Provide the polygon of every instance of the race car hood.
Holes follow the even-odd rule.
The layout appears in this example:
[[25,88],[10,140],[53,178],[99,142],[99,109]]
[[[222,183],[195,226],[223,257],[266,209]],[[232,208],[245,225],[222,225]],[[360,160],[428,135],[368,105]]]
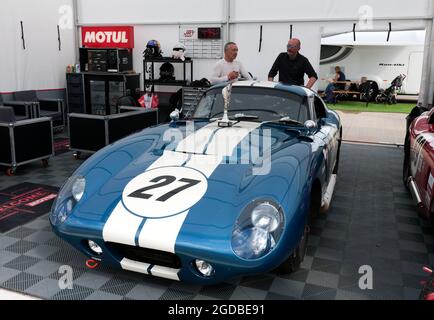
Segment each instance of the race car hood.
[[[211,246],[212,241],[226,241],[231,235],[234,224],[242,211],[252,200],[267,199],[281,203],[288,193],[298,194],[299,183],[293,185],[293,180],[306,181],[303,175],[308,175],[307,165],[311,149],[304,136],[298,130],[291,130],[279,125],[267,125],[251,122],[241,122],[229,128],[218,127],[217,123],[199,122],[192,128],[182,125],[173,126],[167,125],[150,128],[120,141],[102,150],[89,159],[75,174],[85,176],[87,180],[85,194],[69,220],[69,224],[80,224],[84,219],[97,230],[101,230],[105,241],[141,246],[171,252],[175,251],[175,243],[192,243],[191,238],[205,238],[209,240],[198,245]],[[291,205],[285,204],[285,210],[291,210]]]

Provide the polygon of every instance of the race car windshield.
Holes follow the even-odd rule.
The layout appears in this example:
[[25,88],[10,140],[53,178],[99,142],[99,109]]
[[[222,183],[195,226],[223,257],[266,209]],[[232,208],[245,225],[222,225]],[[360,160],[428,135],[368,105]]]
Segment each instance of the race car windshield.
[[[236,87],[232,87],[231,98],[228,113],[229,118],[237,118],[240,114],[247,115],[243,120],[264,122],[262,121],[277,121],[282,118],[285,117],[304,123],[308,118],[308,111],[306,106],[303,102],[303,97],[289,92],[266,88]],[[193,118],[206,118],[210,119],[222,117],[224,109],[224,102],[221,88],[217,88],[209,91],[199,102],[196,108]]]

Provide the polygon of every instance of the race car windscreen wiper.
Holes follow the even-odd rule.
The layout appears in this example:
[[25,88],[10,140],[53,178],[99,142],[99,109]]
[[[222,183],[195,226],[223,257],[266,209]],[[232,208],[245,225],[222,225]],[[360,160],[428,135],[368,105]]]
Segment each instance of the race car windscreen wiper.
[[[258,120],[259,122],[259,116],[255,115],[240,113],[238,113],[234,115],[229,115],[228,118],[232,120],[241,121],[253,121]],[[221,112],[216,114],[209,120],[211,121],[220,119],[219,117],[215,117],[218,115],[222,113],[223,112]]]
[[292,124],[303,126],[304,126],[304,124],[297,120],[291,118],[287,116],[283,117],[278,120],[279,123]]
[[246,121],[251,120],[255,120],[259,119],[259,117],[255,115],[251,115],[242,113],[238,113],[233,116],[229,116],[229,118],[230,118],[241,121],[244,120]]

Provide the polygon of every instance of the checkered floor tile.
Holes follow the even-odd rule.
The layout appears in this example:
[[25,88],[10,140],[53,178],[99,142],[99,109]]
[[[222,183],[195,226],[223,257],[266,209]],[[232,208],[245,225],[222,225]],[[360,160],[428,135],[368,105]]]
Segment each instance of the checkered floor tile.
[[[401,183],[402,149],[385,147],[346,144],[342,146],[340,171],[331,209],[328,213],[319,217],[312,228],[306,257],[300,270],[290,275],[277,275],[273,273],[233,280],[213,286],[203,286],[160,279],[111,268],[103,265],[94,270],[85,268],[86,258],[52,233],[46,215],[0,236],[0,287],[48,299],[144,299],[148,300],[217,299],[239,300],[250,299],[355,299],[359,300],[384,299],[417,299],[421,288],[419,282],[425,278],[421,268],[425,264],[434,265],[434,229],[430,228],[426,220],[418,217],[409,195]],[[14,177],[8,177],[0,171],[0,190],[25,181],[60,187],[70,175],[83,161],[74,159],[71,151],[52,158],[47,169],[36,163],[19,167]],[[370,266],[373,272],[373,289],[360,290],[359,282],[362,275],[358,272],[362,266]],[[70,266],[73,271],[73,287],[61,289],[65,275],[62,271],[61,266]]]

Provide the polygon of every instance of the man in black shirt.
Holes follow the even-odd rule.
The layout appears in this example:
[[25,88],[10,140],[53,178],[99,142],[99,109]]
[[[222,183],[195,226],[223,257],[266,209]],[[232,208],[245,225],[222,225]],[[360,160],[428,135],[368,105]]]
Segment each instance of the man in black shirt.
[[300,54],[299,52],[301,45],[299,39],[293,38],[288,41],[287,48],[287,52],[280,53],[273,65],[269,73],[268,78],[269,81],[273,81],[277,73],[279,73],[279,82],[287,84],[303,86],[304,84],[304,74],[308,74],[309,80],[305,87],[311,88],[317,80],[318,76],[307,58]]

